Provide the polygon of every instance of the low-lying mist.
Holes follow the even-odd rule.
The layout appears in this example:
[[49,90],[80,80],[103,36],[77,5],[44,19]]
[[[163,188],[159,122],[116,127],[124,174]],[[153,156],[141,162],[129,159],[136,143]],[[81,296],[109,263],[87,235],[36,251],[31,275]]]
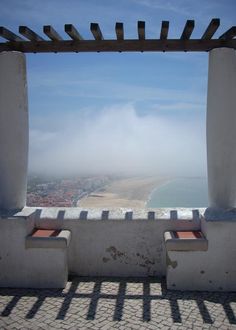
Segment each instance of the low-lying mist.
[[73,175],[95,175],[99,174],[132,176],[139,175],[198,176],[205,175],[206,170],[205,143],[205,128],[203,120],[190,114],[186,116],[170,116],[158,115],[158,111],[151,111],[145,115],[139,115],[133,105],[128,105],[122,106],[115,106],[98,110],[85,110],[72,113],[58,113],[58,116],[52,115],[32,119],[32,127],[30,131],[30,138],[29,171],[40,174],[68,176]]

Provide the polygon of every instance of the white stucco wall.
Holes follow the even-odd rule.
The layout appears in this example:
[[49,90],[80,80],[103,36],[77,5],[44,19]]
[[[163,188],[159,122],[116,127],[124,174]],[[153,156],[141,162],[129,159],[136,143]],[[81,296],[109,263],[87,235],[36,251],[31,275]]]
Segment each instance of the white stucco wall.
[[[217,220],[205,220],[201,215],[205,211],[200,209],[200,217],[197,212],[186,209],[179,210],[155,209],[155,219],[148,219],[148,210],[135,210],[132,215],[132,220],[127,220],[126,214],[131,211],[123,209],[110,211],[108,220],[102,220],[102,210],[97,209],[65,208],[25,208],[13,217],[0,218],[0,286],[21,287],[60,287],[64,279],[59,280],[58,269],[68,263],[69,274],[85,276],[167,276],[167,288],[181,290],[208,290],[227,291],[236,290],[236,265],[234,261],[236,253],[236,228],[234,219],[225,221]],[[208,249],[204,251],[168,251],[168,258],[164,240],[164,232],[171,230],[201,230],[202,230],[208,241]],[[32,232],[33,228],[52,229],[68,229],[71,233],[71,240],[67,250],[38,248],[30,249],[25,246],[25,237]]]
[[202,220],[201,227],[204,234],[208,241],[208,251],[168,251],[168,257],[167,280],[167,287],[173,290],[226,291],[236,291],[236,265],[235,261],[236,251],[236,242],[235,238],[236,234],[236,225],[235,220],[222,220],[208,221],[203,218]]
[[195,216],[194,221],[192,211],[188,209],[182,209],[177,212],[178,220],[171,220],[171,215],[170,210],[166,209],[156,211],[155,220],[148,220],[148,210],[138,210],[134,211],[132,216],[133,220],[125,220],[126,216],[126,212],[131,210],[120,209],[109,211],[109,220],[101,220],[102,210],[97,209],[88,209],[87,220],[79,220],[78,218],[83,210],[76,207],[74,210],[67,209],[63,218],[57,209],[43,209],[35,224],[39,228],[59,228],[68,229],[73,233],[68,251],[69,261],[69,271],[78,275],[89,276],[164,276],[166,271],[165,260],[164,232],[169,229],[193,229],[200,228],[200,224],[199,217]]
[[42,248],[38,249],[30,249],[25,247],[26,240],[26,236],[32,232],[34,227],[34,218],[30,216],[26,217],[0,217],[0,287],[11,287],[42,288],[59,288],[64,286],[67,280],[67,272],[60,272],[60,270],[68,267],[67,250],[59,248],[53,249],[46,249]]
[[0,152],[1,156],[0,161],[0,209],[10,210],[15,209],[19,209],[25,206],[26,202],[27,163],[28,161],[28,114],[26,72],[25,54],[17,52],[2,52],[0,55],[0,139]]
[[168,289],[183,290],[236,291],[236,265],[235,261],[236,251],[236,175],[236,97],[236,53],[234,49],[226,48],[220,48],[209,51],[209,58],[208,92],[207,101],[207,149],[208,171],[209,205],[201,222],[201,228],[205,235],[208,241],[208,251],[168,251],[167,266],[167,285]]
[[236,53],[234,49],[226,48],[213,49],[209,53],[208,95],[207,100],[207,148],[208,170],[209,202],[211,207],[222,208],[230,208],[236,206],[236,177],[235,173],[236,169],[236,93]]
[[[71,240],[68,249],[68,261],[69,273],[78,275],[97,276],[164,276],[166,271],[166,255],[164,243],[164,231],[172,229],[199,229],[200,223],[198,214],[189,210],[181,210],[177,211],[178,220],[172,220],[170,210],[157,210],[155,220],[148,220],[146,210],[140,210],[133,213],[133,220],[125,220],[126,209],[110,211],[109,220],[101,220],[102,210],[91,209],[85,211],[79,208],[70,208],[66,209],[50,208],[39,209],[35,212],[35,208],[26,208],[14,218],[0,218],[0,286],[13,286],[30,287],[34,286],[38,279],[40,288],[43,277],[38,271],[32,280],[31,271],[39,266],[42,267],[41,274],[49,274],[50,279],[46,277],[47,286],[54,286],[50,282],[53,272],[55,273],[53,277],[58,277],[52,266],[58,256],[59,250],[31,249],[25,249],[25,238],[34,228],[55,229],[63,228],[71,230]],[[86,220],[80,219],[82,212],[88,212]],[[64,262],[63,254],[60,261]]]

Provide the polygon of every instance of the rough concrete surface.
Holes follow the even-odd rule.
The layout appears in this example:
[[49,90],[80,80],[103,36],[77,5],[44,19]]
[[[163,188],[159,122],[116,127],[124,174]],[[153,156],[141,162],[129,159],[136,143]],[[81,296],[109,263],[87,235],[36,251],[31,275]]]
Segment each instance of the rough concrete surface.
[[28,153],[29,128],[28,127],[28,103],[27,90],[26,67],[26,61],[25,54],[18,52],[2,52],[0,55],[0,139],[0,151],[1,155],[0,168],[0,209],[10,210],[23,208],[26,203],[27,181]]
[[[173,210],[157,210],[156,215],[153,220],[148,220],[148,210],[140,210],[133,214],[132,219],[127,219],[126,215],[131,213],[127,209],[117,210],[109,215],[109,220],[101,220],[102,210],[90,209],[85,210],[78,208],[67,209],[47,208],[35,210],[34,208],[25,208],[21,213],[11,216],[0,217],[0,287],[18,287],[33,288],[42,287],[45,280],[48,287],[57,287],[58,282],[53,284],[53,279],[59,279],[52,274],[58,274],[56,262],[60,264],[65,261],[65,256],[60,260],[60,249],[25,249],[27,237],[35,228],[52,229],[62,229],[71,231],[71,240],[67,249],[69,274],[75,274],[79,276],[160,276],[165,275],[166,269],[164,238],[164,231],[169,230],[194,229],[198,230],[200,226],[200,216],[195,217],[196,210],[176,210],[176,218],[172,218]],[[86,212],[86,219],[80,216]]]
[[66,288],[62,290],[56,289],[45,290],[25,289],[0,289],[0,329],[105,329],[153,329],[236,329],[236,293],[196,292],[171,291],[166,289],[165,282],[154,278],[95,278],[77,277],[67,283]]
[[236,248],[236,243],[235,239],[236,231],[236,225],[235,220],[219,221],[207,221],[203,218],[201,222],[201,229],[208,241],[208,247],[207,251],[191,251],[191,247],[189,251],[168,251],[168,256],[169,260],[167,270],[167,286],[170,289],[185,290],[193,290],[222,291],[232,291],[236,290],[236,266],[235,262]]
[[235,174],[236,160],[236,146],[235,142],[236,136],[236,108],[235,104],[236,84],[236,53],[234,49],[226,48],[213,49],[209,53],[209,65],[208,82],[207,105],[207,154],[208,176],[209,198],[209,203],[211,207],[219,207],[227,209],[235,206],[236,200],[236,178]]

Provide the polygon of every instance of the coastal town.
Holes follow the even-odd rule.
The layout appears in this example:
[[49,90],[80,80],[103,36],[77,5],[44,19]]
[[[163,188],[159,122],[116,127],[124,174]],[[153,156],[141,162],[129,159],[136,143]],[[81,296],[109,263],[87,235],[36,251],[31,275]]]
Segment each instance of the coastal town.
[[27,198],[27,206],[54,207],[96,207],[100,208],[109,207],[109,208],[118,207],[145,208],[153,190],[165,183],[168,182],[169,178],[163,177],[144,176],[136,177],[138,176],[131,177],[104,175],[84,176],[60,178],[56,178],[36,175],[30,175],[28,179]]
[[102,191],[103,187],[112,181],[111,177],[107,176],[91,176],[87,177],[67,178],[60,179],[56,178],[43,178],[39,176],[35,176],[31,175],[28,179],[27,206],[34,206],[49,207],[53,206],[62,207],[68,207],[79,206],[80,200],[84,197],[95,191]]

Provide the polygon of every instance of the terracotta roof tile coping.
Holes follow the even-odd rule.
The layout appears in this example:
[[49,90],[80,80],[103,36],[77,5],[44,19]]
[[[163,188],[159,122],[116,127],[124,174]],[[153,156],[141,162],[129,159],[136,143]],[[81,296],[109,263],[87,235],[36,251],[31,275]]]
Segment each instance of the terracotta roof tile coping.
[[62,230],[58,230],[42,229],[35,229],[31,236],[34,237],[54,237],[58,236],[61,231]]
[[204,238],[204,237],[201,231],[175,231],[173,232],[175,237],[175,238],[182,239],[195,239]]

